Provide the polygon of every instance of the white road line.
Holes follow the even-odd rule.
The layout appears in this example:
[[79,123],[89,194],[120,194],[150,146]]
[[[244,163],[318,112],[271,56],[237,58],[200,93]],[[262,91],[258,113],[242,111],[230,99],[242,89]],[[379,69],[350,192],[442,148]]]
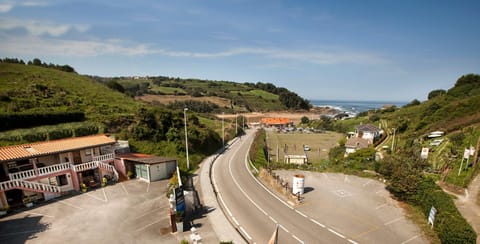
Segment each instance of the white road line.
[[77,206],[66,202],[67,201],[57,201],[57,202],[71,207],[76,208],[80,210],[83,210],[83,208]]
[[279,224],[279,227],[285,231],[285,232],[290,233],[290,231],[283,226],[284,225]]
[[102,199],[92,195],[89,193],[84,194],[90,197],[99,201],[105,202],[105,199]]
[[403,218],[404,217],[399,217],[397,218],[383,224],[386,225],[384,226],[389,225],[398,221],[402,220]]
[[224,206],[224,207],[228,213],[230,217],[233,217],[233,215],[229,209],[226,205],[221,195],[219,193],[218,196],[220,200]]
[[123,183],[120,183],[121,186],[126,194],[129,195],[128,191],[125,189],[127,188],[125,188]]
[[246,232],[244,228],[240,226],[240,230],[246,235],[248,239],[252,240],[251,236]]
[[324,228],[326,227],[326,226],[320,223],[314,219],[310,218],[311,221],[320,226]]
[[273,217],[269,216],[269,217],[276,225],[278,223]]
[[144,226],[143,227],[136,230],[134,231],[140,231],[145,229],[164,220],[166,218],[163,218],[159,220]]
[[36,215],[52,218],[56,218],[53,216],[44,214],[32,212],[30,211],[25,211],[25,213],[32,214],[32,215]]
[[348,239],[349,242],[353,244],[358,244],[358,243],[350,239]]
[[143,214],[139,216],[138,216],[132,220],[136,220],[152,213],[153,212],[158,211],[161,209],[159,208],[151,210],[147,212],[146,212]]
[[405,244],[419,237],[419,235],[415,235],[417,236],[414,236],[411,238],[401,243],[401,244]]
[[308,218],[308,216],[301,212],[297,210],[294,211],[296,212],[302,216],[306,218]]
[[334,234],[344,239],[346,239],[344,238],[346,237],[341,234],[330,228],[326,228],[329,229],[327,230]]
[[237,222],[236,218],[232,216],[232,220],[234,221],[237,226],[239,226],[240,225],[238,221]]
[[147,184],[147,194],[149,192],[150,182]]
[[105,188],[102,188],[102,190],[105,200],[105,202],[108,202],[108,200],[107,196],[105,192]]
[[383,203],[385,204],[380,205],[375,208],[377,210],[386,206],[387,206],[387,203]]
[[292,235],[292,237],[298,241],[303,244],[304,242],[297,237],[298,236]]

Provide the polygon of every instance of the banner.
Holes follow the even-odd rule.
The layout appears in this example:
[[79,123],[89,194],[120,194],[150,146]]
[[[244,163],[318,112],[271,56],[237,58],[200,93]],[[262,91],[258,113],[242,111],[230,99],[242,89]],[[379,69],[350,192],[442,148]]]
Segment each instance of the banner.
[[468,149],[466,148],[464,152],[464,157],[463,155],[464,159],[468,159],[470,156],[470,149]]

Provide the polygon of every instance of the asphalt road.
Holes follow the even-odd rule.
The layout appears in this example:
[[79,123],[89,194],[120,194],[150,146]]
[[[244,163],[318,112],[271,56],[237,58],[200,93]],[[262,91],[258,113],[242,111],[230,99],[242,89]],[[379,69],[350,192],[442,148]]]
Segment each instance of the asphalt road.
[[327,227],[314,219],[306,218],[305,215],[298,211],[288,204],[278,199],[275,195],[269,193],[248,171],[246,163],[246,157],[250,144],[253,139],[254,131],[248,131],[247,135],[242,138],[235,143],[220,156],[214,166],[212,173],[215,185],[218,190],[220,203],[224,206],[227,216],[240,231],[245,238],[251,243],[267,243],[271,236],[277,224],[279,225],[278,237],[281,243],[356,243],[345,236],[333,229]]
[[[213,183],[218,191],[218,199],[228,219],[249,243],[267,243],[278,223],[279,229],[278,237],[280,243],[402,243],[427,243],[420,230],[406,218],[398,203],[391,199],[383,184],[374,180],[339,174],[312,173],[306,172],[306,184],[310,189],[305,195],[305,202],[296,206],[273,193],[259,182],[249,171],[246,156],[254,135],[254,131],[250,130],[247,135],[233,143],[217,160],[213,167],[212,172]],[[299,172],[287,171],[282,173],[285,179],[291,180],[293,174]]]

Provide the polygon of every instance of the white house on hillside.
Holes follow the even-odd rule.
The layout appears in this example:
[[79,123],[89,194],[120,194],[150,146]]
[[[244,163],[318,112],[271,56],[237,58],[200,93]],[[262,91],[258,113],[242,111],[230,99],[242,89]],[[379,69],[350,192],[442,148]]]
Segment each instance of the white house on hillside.
[[382,132],[380,129],[373,125],[369,124],[364,124],[366,125],[360,125],[356,127],[355,133],[356,137],[364,139],[369,141],[373,144],[376,140],[380,139]]

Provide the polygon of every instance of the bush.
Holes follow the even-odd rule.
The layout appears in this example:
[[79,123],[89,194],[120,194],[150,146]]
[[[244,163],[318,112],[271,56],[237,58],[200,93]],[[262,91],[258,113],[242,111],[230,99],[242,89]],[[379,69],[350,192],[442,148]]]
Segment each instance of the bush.
[[75,111],[73,112],[54,112],[46,113],[42,112],[34,113],[10,113],[0,114],[0,125],[1,123],[0,131],[4,131],[9,130],[20,128],[29,128],[37,126],[46,125],[51,125],[70,122],[77,122],[85,120],[85,114],[82,112]]

